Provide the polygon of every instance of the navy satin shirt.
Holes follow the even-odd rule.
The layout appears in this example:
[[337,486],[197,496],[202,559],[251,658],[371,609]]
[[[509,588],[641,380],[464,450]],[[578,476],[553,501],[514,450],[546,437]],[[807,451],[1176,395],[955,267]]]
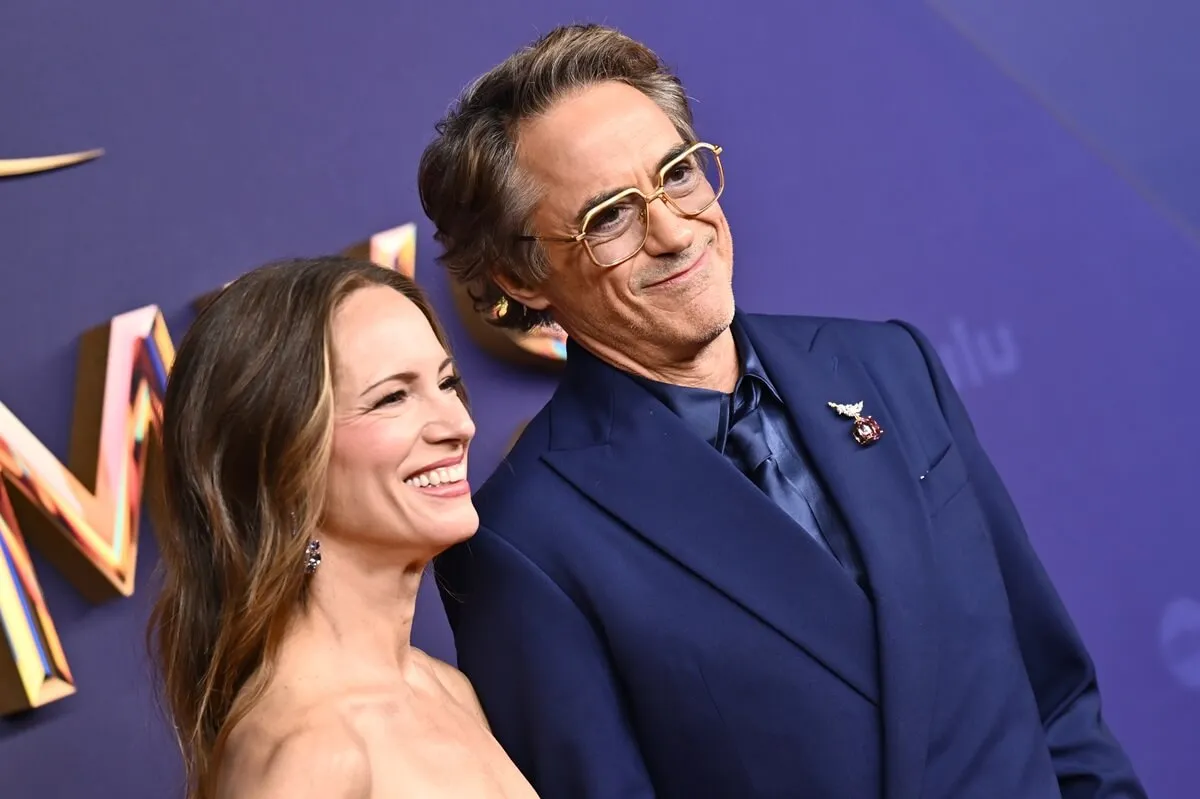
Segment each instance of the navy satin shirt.
[[729,459],[740,472],[750,478],[757,464],[744,462],[735,447],[727,447],[734,424],[761,425],[762,434],[783,478],[774,491],[764,488],[772,500],[791,516],[826,553],[838,560],[856,582],[865,587],[861,558],[843,520],[808,464],[804,449],[797,437],[783,401],[765,371],[748,338],[735,322],[732,329],[741,365],[741,375],[731,394],[700,388],[663,383],[638,376],[633,376],[696,433]]

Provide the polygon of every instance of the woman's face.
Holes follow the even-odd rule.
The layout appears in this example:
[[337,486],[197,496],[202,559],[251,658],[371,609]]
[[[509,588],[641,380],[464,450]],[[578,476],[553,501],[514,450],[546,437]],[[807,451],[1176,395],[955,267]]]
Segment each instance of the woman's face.
[[412,550],[414,558],[425,558],[475,534],[479,524],[467,480],[467,451],[476,429],[456,390],[459,380],[456,368],[422,312],[409,299],[387,286],[371,286],[354,291],[335,312],[332,324],[334,422],[323,530],[345,542],[355,541],[376,546],[399,546]]

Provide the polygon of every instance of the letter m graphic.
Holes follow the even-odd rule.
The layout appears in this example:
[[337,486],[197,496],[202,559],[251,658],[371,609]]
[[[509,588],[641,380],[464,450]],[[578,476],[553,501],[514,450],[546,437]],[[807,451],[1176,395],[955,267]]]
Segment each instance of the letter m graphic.
[[151,453],[151,435],[157,440],[167,375],[174,358],[174,348],[158,307],[148,306],[118,316],[82,337],[68,467],[64,465],[0,402],[0,623],[5,637],[0,648],[0,716],[41,706],[75,693],[74,677],[32,565],[27,544],[32,544],[88,599],[95,602],[134,593],[140,513]]

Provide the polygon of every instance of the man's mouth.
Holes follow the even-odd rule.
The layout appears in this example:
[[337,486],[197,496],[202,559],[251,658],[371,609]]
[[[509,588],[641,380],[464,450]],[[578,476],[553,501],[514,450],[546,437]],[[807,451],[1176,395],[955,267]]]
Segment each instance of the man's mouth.
[[709,251],[709,247],[705,246],[700,255],[684,268],[656,281],[646,285],[645,289],[660,287],[676,282],[686,277],[692,273],[703,264]]

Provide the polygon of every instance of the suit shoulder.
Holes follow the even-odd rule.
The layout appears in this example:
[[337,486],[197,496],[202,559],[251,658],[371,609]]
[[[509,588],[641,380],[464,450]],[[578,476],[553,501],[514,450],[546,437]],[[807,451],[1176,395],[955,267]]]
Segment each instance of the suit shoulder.
[[507,445],[507,449],[496,468],[480,488],[480,493],[491,491],[494,484],[507,482],[512,474],[522,471],[524,467],[538,460],[541,454],[548,449],[550,440],[549,405],[547,405],[521,427],[510,439]]
[[475,493],[473,499],[478,510],[485,521],[507,513],[507,509],[528,511],[538,506],[537,497],[545,488],[543,482],[547,469],[541,461],[541,455],[549,449],[549,408],[544,408],[527,423],[495,468]]
[[869,357],[876,353],[912,360],[919,354],[913,343],[921,343],[922,335],[912,324],[901,320],[873,320],[845,317],[766,314],[751,314],[748,318],[754,328],[770,330],[798,341],[805,341],[815,349],[831,349],[833,353],[856,357]]
[[920,362],[920,346],[924,341],[924,335],[911,323],[896,319],[884,321],[845,319],[838,319],[828,322],[831,328],[843,342],[866,355],[877,353],[891,357],[899,357],[909,362]]

